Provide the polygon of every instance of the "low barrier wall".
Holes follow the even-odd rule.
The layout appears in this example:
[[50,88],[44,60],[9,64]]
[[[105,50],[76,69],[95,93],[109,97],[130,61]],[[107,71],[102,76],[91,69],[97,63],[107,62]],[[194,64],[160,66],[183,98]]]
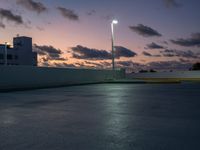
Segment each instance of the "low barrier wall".
[[0,90],[11,90],[18,89],[35,88],[39,88],[52,87],[70,85],[82,84],[99,83],[104,82],[107,80],[117,79],[124,78],[125,76],[125,71],[121,70],[105,70],[87,69],[65,68],[54,68],[42,67],[22,66],[0,66]]
[[185,80],[199,80],[200,82],[200,71],[179,71],[175,72],[161,72],[149,73],[151,72],[147,73],[137,73],[127,74],[127,78],[132,79],[168,79]]

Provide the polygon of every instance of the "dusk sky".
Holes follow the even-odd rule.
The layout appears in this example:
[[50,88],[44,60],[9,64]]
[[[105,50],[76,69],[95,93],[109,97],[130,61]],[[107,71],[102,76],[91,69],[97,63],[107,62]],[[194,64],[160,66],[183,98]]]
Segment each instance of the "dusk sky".
[[111,34],[110,23],[115,17],[119,22],[115,27],[116,62],[119,68],[121,66],[134,70],[141,69],[148,69],[163,70],[167,69],[172,70],[186,70],[190,68],[193,63],[197,62],[200,58],[200,0],[107,0],[19,0],[0,0],[0,43],[8,42],[12,43],[12,38],[18,34],[22,36],[28,36],[33,38],[33,49],[39,53],[39,66],[53,66],[64,67],[71,66],[82,67],[109,68],[111,64]]

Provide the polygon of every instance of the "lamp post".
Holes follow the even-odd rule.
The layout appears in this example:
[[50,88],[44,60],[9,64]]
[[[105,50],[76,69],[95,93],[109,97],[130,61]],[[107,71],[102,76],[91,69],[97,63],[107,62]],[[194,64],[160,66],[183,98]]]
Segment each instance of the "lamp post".
[[112,48],[112,69],[115,70],[115,54],[114,41],[114,24],[118,24],[118,20],[114,20],[116,19],[112,20],[111,26],[112,40],[111,38]]
[[7,66],[7,44],[9,43],[5,42],[5,47],[4,60],[5,60],[4,65]]

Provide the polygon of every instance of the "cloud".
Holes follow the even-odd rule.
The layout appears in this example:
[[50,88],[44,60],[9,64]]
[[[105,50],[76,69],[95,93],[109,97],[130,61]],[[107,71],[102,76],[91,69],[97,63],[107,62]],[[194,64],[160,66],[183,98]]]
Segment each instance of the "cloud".
[[[109,52],[105,50],[92,49],[90,48],[84,47],[80,45],[75,46],[77,47],[73,47],[71,48],[73,52],[73,56],[74,58],[83,59],[100,60],[104,60],[111,59],[112,57],[112,56],[111,52]],[[133,57],[138,54],[136,54],[136,53],[124,47],[120,46],[115,46],[115,58],[126,57]]]
[[92,9],[94,10],[91,10],[86,13],[88,16],[92,16],[92,15],[96,14],[96,10]]
[[137,55],[137,54],[129,49],[126,48],[121,46],[115,46],[115,56],[116,58],[125,57],[133,57]]
[[23,24],[24,23],[22,17],[20,15],[16,15],[11,12],[11,11],[6,9],[0,8],[0,18],[4,19],[8,19],[6,20],[14,22],[17,24]]
[[195,34],[191,34],[191,37],[186,39],[180,38],[176,40],[170,40],[171,42],[177,45],[181,46],[190,47],[195,46],[200,47],[200,33],[193,33]]
[[166,49],[166,50],[160,52],[164,55],[162,56],[169,57],[180,57],[189,58],[196,59],[200,57],[195,53],[190,50],[185,51],[177,50],[170,49]]
[[147,49],[163,49],[164,47],[153,42],[151,44],[147,44]]
[[116,62],[119,66],[128,67],[135,67],[138,66],[136,67],[141,66],[141,64],[132,62],[133,61],[118,61]]
[[190,67],[191,69],[192,63],[185,63],[178,61],[160,61],[158,62],[151,62],[147,64],[149,69],[152,69],[162,71],[177,70],[188,70]]
[[147,56],[151,57],[153,55],[145,51],[144,51],[141,53],[145,56]]
[[161,57],[161,55],[152,55],[152,54],[145,51],[144,51],[141,53],[145,56],[152,57]]
[[57,8],[63,17],[69,19],[69,20],[78,21],[79,19],[79,17],[73,10],[62,7],[57,7]]
[[161,41],[162,44],[168,45],[169,43],[166,41]]
[[149,70],[151,69],[161,71],[179,70],[187,70],[191,67],[193,63],[189,62],[172,61],[162,61],[152,62],[145,64],[137,63],[130,61],[119,61],[117,62],[116,62],[118,67],[122,67],[127,69],[125,70],[128,72],[139,72],[141,70]]
[[36,30],[37,29],[40,31],[44,31],[46,29],[42,28],[44,27],[36,26]]
[[6,27],[1,21],[0,23],[0,28],[4,28],[3,29]]
[[138,24],[137,26],[129,26],[130,29],[140,35],[144,36],[145,37],[149,37],[158,36],[158,37],[162,36],[159,32],[155,30],[150,27],[146,26],[142,24]]
[[111,21],[114,17],[114,15],[110,14],[106,15],[104,15],[103,14],[102,19],[106,21]]
[[98,60],[111,59],[111,54],[105,50],[89,49],[91,48],[84,47],[80,45],[75,46],[77,47],[73,47],[71,48],[73,52],[73,56],[74,58],[83,59],[96,59]]
[[181,70],[179,71],[183,70],[187,70],[191,68],[193,64],[192,62],[186,61],[188,62],[184,61],[186,62],[178,61],[159,61],[147,63],[148,64],[135,63],[131,61],[121,61],[123,62],[118,62],[118,65],[122,67],[124,67],[129,70],[129,72],[135,71],[133,72],[139,72],[141,70],[151,70],[151,69],[159,71],[165,71],[176,70],[174,71]]
[[142,69],[146,69],[147,67],[147,65],[139,63],[136,63],[132,61],[117,61],[116,63],[117,67],[121,68],[125,68],[127,73],[133,72],[137,72]]
[[[97,62],[85,61],[85,64],[90,67],[97,68],[102,68],[100,69],[105,68],[109,67],[108,66],[107,63],[105,66],[104,64],[106,63],[103,62],[99,63]],[[110,62],[109,65],[110,66],[111,66]]]
[[175,7],[176,8],[182,6],[175,0],[164,0],[165,6],[168,8]]
[[47,9],[44,5],[44,4],[40,2],[36,2],[32,0],[17,0],[17,4],[22,6],[28,10],[36,12],[39,14],[43,12],[47,11]]
[[187,59],[180,58],[179,61],[183,63],[189,63],[191,61]]
[[83,68],[88,68],[88,66],[83,63],[85,62],[76,62],[75,65],[76,67]]
[[52,46],[45,46],[47,45],[40,46],[36,44],[33,45],[33,50],[39,54],[41,56],[46,56],[45,59],[50,60],[65,60],[65,59],[61,57],[62,51],[59,49],[57,49]]
[[75,68],[76,66],[77,65],[71,64],[69,64],[64,62],[60,63],[55,62],[52,64],[54,67],[67,68]]
[[72,64],[64,62],[59,62],[55,61],[57,62],[54,61],[52,62],[47,59],[46,59],[42,57],[39,62],[39,64],[40,66],[51,67],[68,68],[73,68],[78,67],[74,64]]

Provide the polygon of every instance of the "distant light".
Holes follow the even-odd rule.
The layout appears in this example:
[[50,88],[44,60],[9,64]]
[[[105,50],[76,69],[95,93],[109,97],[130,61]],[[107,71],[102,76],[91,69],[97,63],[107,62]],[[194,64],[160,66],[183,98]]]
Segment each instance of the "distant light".
[[112,24],[118,24],[118,19],[117,21],[116,19],[112,21]]
[[5,46],[8,48],[13,48],[13,47],[9,42],[5,42]]

